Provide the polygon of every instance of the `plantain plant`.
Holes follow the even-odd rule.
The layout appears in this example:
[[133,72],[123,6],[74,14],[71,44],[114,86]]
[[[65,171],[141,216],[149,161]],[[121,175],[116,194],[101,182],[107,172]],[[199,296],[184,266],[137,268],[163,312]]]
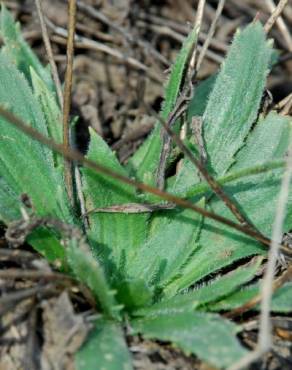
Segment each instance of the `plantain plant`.
[[[49,261],[90,288],[95,298],[100,314],[87,340],[75,356],[75,369],[132,369],[133,365],[123,329],[126,325],[130,335],[140,334],[144,337],[172,343],[188,354],[194,354],[214,366],[226,368],[246,353],[247,349],[239,342],[237,335],[242,330],[241,326],[222,317],[218,312],[239,307],[257,294],[259,290],[256,275],[266,255],[266,248],[252,238],[187,209],[175,208],[151,212],[117,213],[104,212],[118,205],[141,204],[160,201],[157,197],[141,192],[129,185],[81,166],[82,190],[88,215],[88,227],[84,225],[78,209],[71,206],[64,185],[62,158],[15,128],[5,118],[0,117],[0,221],[6,225],[21,218],[21,194],[27,194],[31,200],[34,212],[39,217],[50,217],[79,229],[89,247],[83,248],[79,239],[72,237],[64,248],[60,230],[43,226],[34,230],[26,240]],[[202,118],[204,147],[207,154],[206,168],[215,176],[226,192],[261,233],[270,238],[283,169],[282,164],[290,141],[291,120],[274,112],[264,115],[261,111],[261,102],[268,74],[272,66],[273,49],[260,23],[256,22],[237,32],[219,73],[196,86],[194,95],[188,106],[188,120],[195,116]],[[10,13],[3,7],[1,13],[1,35],[4,41],[0,54],[0,104],[47,137],[61,144],[61,115],[49,69],[44,68],[21,36],[19,25],[15,24]],[[90,129],[90,142],[86,157],[119,174],[153,185],[162,147],[159,121],[153,131],[125,166],[121,165],[112,151],[99,135]],[[190,160],[184,157],[176,174],[167,178],[166,191],[232,220],[234,216],[202,180]],[[174,64],[166,88],[161,116],[166,121],[179,99],[191,49],[197,37],[195,28],[187,38]],[[288,312],[292,310],[292,284],[287,282],[274,296],[272,308],[274,312]],[[199,150],[191,133],[185,138],[185,143],[197,157]],[[283,230],[288,231],[292,228],[291,196]]]

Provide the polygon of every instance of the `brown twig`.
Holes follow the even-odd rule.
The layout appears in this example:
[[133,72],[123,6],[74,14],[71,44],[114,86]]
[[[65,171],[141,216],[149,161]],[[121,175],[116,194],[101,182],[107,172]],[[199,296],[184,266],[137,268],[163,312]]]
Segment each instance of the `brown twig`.
[[69,224],[67,224],[58,219],[56,219],[49,217],[38,217],[34,215],[30,215],[26,214],[24,218],[9,223],[5,233],[5,237],[12,246],[17,247],[23,244],[29,234],[34,230],[40,227],[53,228],[59,231],[65,238],[77,240],[80,248],[89,249],[81,232],[79,229]]
[[[5,109],[0,104],[0,115],[7,121],[22,132],[30,137],[46,146],[55,152],[63,156],[68,160],[75,161],[99,174],[105,175],[141,190],[155,195],[180,207],[192,210],[204,216],[234,229],[256,240],[266,246],[270,247],[270,240],[244,225],[240,225],[215,213],[208,211],[184,199],[146,184],[138,182],[120,174],[98,163],[88,159],[81,153],[71,148],[66,148],[62,145],[57,143],[43,135],[28,125],[21,119]],[[288,256],[292,256],[292,251],[287,245],[281,245],[281,251]]]
[[83,2],[84,1],[77,0],[77,5],[78,9],[79,9],[92,18],[97,20],[116,31],[116,32],[120,34],[129,41],[132,42],[133,40],[133,36],[129,33],[122,27],[113,22],[104,14],[103,13],[92,6]]
[[[165,175],[167,162],[171,149],[171,137],[163,128],[161,133],[162,139],[162,143],[160,155],[159,162],[157,169],[156,177],[157,179],[156,184],[159,189],[163,190],[165,185]],[[170,114],[165,124],[170,130],[175,123],[181,116],[185,112],[186,108],[186,102],[189,99],[184,98],[184,95],[181,95],[178,100],[176,106]]]
[[56,291],[56,287],[54,283],[48,283],[50,284],[37,286],[31,288],[23,289],[9,293],[6,294],[1,296],[0,301],[0,307],[4,307],[3,306],[8,304],[13,303],[24,300],[25,299],[36,296],[38,294],[44,294],[53,293]]
[[0,279],[18,279],[39,280],[51,281],[58,280],[65,280],[74,281],[74,279],[68,275],[63,274],[55,272],[49,272],[41,270],[28,270],[13,268],[8,268],[10,269],[0,270]]
[[[149,78],[156,82],[161,83],[162,81],[162,77],[150,70],[146,65],[142,63],[138,60],[132,57],[128,57],[119,51],[105,44],[88,38],[77,34],[75,36],[75,48],[86,49],[92,50],[104,53],[111,56],[117,60],[121,62],[125,63],[130,67],[137,70],[145,72]],[[56,35],[61,36],[61,38],[56,36],[52,38],[56,42],[64,44],[66,41],[63,39],[68,37],[68,32],[63,28],[55,26],[51,21],[47,19],[46,22]]]
[[182,141],[177,134],[170,129],[168,124],[164,122],[162,118],[149,106],[145,105],[147,110],[151,112],[151,114],[156,116],[158,120],[168,134],[178,146],[185,155],[194,165],[200,172],[216,195],[221,199],[234,215],[240,223],[247,226],[251,229],[253,229],[255,233],[260,234],[250,222],[246,218],[241,212],[236,205],[231,200],[227,195],[213,176],[209,173],[200,160],[197,159],[190,150]]
[[[181,89],[183,90],[185,85],[191,81],[192,75],[196,61],[197,48],[198,36],[199,35],[202,21],[205,4],[205,0],[200,0],[197,7],[197,12],[195,21],[194,25],[194,29],[197,33],[197,36],[188,56],[188,60],[184,78],[182,82]],[[161,150],[157,172],[157,180],[156,182],[159,189],[163,190],[165,185],[165,174],[166,170],[167,162],[171,149],[171,145],[172,139],[170,135],[162,129],[161,135],[162,139],[162,143]],[[185,107],[184,100],[178,99],[176,105],[174,109],[168,117],[166,125],[170,128],[174,125],[178,117],[185,111]]]
[[[138,20],[137,25],[152,30],[158,34],[167,36],[181,43],[185,40],[185,33],[181,34],[171,28],[154,24],[150,24],[150,25],[143,21],[139,21]],[[218,64],[221,64],[223,61],[223,57],[210,50],[207,50],[206,55],[209,59]],[[225,51],[228,49],[223,44],[218,41],[218,49]],[[203,46],[199,45],[197,47],[198,51],[202,51],[202,47]],[[204,40],[206,36],[205,35],[201,37]],[[214,42],[212,46],[215,46]]]
[[[208,172],[201,161],[197,160],[189,149],[184,144],[180,138],[171,129],[171,128],[180,115],[184,113],[186,103],[193,92],[190,84],[196,72],[193,67],[195,66],[195,53],[193,50],[190,62],[187,78],[186,78],[182,93],[180,97],[177,101],[175,107],[168,118],[167,122],[164,122],[158,114],[154,110],[147,106],[147,110],[157,117],[158,120],[162,125],[165,131],[166,131],[162,137],[162,148],[157,173],[157,185],[160,190],[164,188],[166,164],[170,150],[171,140],[174,140],[182,151],[190,160],[200,172],[206,180],[212,189],[231,211],[239,222],[246,225],[257,233],[260,234],[240,210],[234,202],[230,199],[217,182]],[[224,1],[221,0],[218,5],[214,22],[212,24],[210,32],[212,36],[219,17],[222,12],[224,4]],[[198,8],[200,8],[195,24],[195,28],[200,28],[201,20],[205,2],[200,2]],[[207,36],[206,43],[207,47],[209,42]],[[196,49],[196,43],[193,48]]]
[[[70,148],[70,112],[71,106],[72,84],[73,69],[74,51],[74,39],[75,35],[76,15],[76,0],[69,0],[68,5],[68,28],[67,53],[67,62],[65,78],[64,96],[63,107],[63,142],[64,148]],[[65,183],[67,192],[72,205],[73,203],[73,188],[72,167],[71,162],[65,160],[64,166],[65,174]]]
[[43,13],[42,4],[41,5],[41,0],[35,0],[35,4],[36,6],[39,19],[41,28],[42,36],[46,51],[51,68],[52,75],[55,85],[58,98],[61,109],[63,109],[63,97],[61,84],[58,73],[57,67],[55,62],[53,53],[49,37],[48,32]]
[[17,249],[14,249],[0,248],[0,260],[8,258],[9,260],[20,261],[18,260],[32,261],[38,257],[35,253],[32,253],[30,252]]
[[288,2],[288,0],[280,0],[276,7],[269,18],[264,26],[264,29],[266,33],[270,32],[270,31],[277,20],[278,18],[281,14]]
[[[61,84],[58,73],[48,33],[47,27],[43,13],[42,5],[41,4],[41,0],[35,0],[35,2],[40,22],[42,33],[43,40],[45,45],[46,51],[50,65],[51,65],[52,74],[61,108],[63,112],[64,106],[63,96]],[[85,208],[85,203],[83,193],[81,187],[81,180],[79,170],[76,166],[74,170],[74,175],[77,195],[80,203],[81,214],[84,215],[86,211]],[[68,189],[70,190],[71,195],[68,195],[72,201],[73,194],[72,196],[73,190],[68,183]],[[71,173],[71,167],[67,164],[64,165],[70,167],[69,169],[65,170]],[[84,220],[85,227],[87,227],[86,217],[82,219]],[[69,174],[68,182],[72,183],[72,178],[71,180]],[[63,122],[63,127],[65,131],[64,120]],[[63,113],[63,120],[66,119]],[[65,134],[63,130],[63,135]],[[66,173],[65,176],[66,179]]]
[[[162,33],[171,37],[174,36],[174,38],[179,37],[181,42],[187,34],[188,34],[190,30],[188,25],[169,19],[164,18],[161,16],[156,16],[156,15],[143,12],[139,12],[139,18],[138,25],[140,24],[146,27],[146,21],[148,26],[153,27],[153,30],[156,30]],[[225,52],[228,50],[228,45],[222,41],[218,39],[212,39],[210,42],[212,47],[217,50]],[[202,31],[199,35],[199,40],[204,42],[207,38],[207,34]],[[144,23],[140,23],[140,19],[142,22]],[[174,32],[174,34],[171,33]]]
[[155,58],[168,67],[170,64],[166,58],[148,42],[139,38],[133,37],[134,36],[123,27],[110,20],[106,15],[92,6],[81,1],[77,1],[78,9],[82,10],[86,14],[95,19],[101,22],[115,31],[121,35],[126,41],[132,45],[137,45],[142,48],[146,52],[152,54]]

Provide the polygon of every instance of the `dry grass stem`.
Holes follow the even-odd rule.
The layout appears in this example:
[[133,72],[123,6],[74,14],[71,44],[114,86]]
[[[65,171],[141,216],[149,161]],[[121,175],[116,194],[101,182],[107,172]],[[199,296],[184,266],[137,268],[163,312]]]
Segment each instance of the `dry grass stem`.
[[[138,182],[132,179],[117,173],[95,162],[88,159],[81,153],[69,147],[65,148],[62,144],[57,143],[43,135],[28,125],[21,119],[1,106],[0,107],[0,115],[16,128],[33,139],[41,143],[55,152],[63,156],[68,160],[79,163],[97,173],[105,175],[141,190],[155,195],[169,202],[174,203],[178,206],[184,208],[189,209],[211,219],[234,229],[256,240],[266,246],[270,246],[270,240],[250,228],[232,221],[198,206],[184,199],[146,184]],[[288,256],[292,256],[292,250],[288,247],[284,245],[281,245],[281,251]]]
[[[70,148],[70,112],[71,106],[72,84],[73,69],[74,51],[74,39],[75,35],[76,15],[77,6],[76,5],[76,0],[69,0],[68,7],[68,30],[67,53],[67,62],[65,78],[64,98],[63,105],[63,142],[64,148]],[[73,205],[73,188],[72,171],[72,167],[71,162],[65,160],[65,182],[69,198]]]
[[115,205],[107,207],[95,208],[86,212],[86,214],[95,213],[124,213],[131,214],[144,213],[148,213],[153,212],[159,210],[173,209],[177,206],[174,204],[169,203],[163,204],[151,204],[131,203],[127,203],[129,204]]
[[63,99],[62,88],[58,73],[57,67],[55,62],[53,53],[49,37],[47,28],[44,17],[43,12],[41,1],[42,0],[35,0],[35,3],[40,23],[42,35],[43,40],[51,70],[53,80],[55,84],[57,94],[59,102],[61,109],[63,109]]
[[82,190],[83,188],[82,184],[82,180],[80,172],[78,165],[75,165],[74,172],[74,176],[75,180],[77,197],[78,197],[80,205],[80,211],[85,229],[86,229],[89,227],[89,223],[88,219],[86,215],[86,208],[84,195]]
[[[276,110],[283,110],[284,108],[288,103],[292,97],[292,93],[290,93],[290,94],[276,104],[274,107]],[[281,113],[283,114],[282,111]]]
[[16,302],[21,301],[28,298],[34,297],[37,295],[53,293],[57,292],[56,291],[56,287],[55,283],[48,283],[50,284],[37,286],[30,288],[24,289],[6,294],[0,297],[0,306],[1,308],[5,305],[13,303],[15,305]]
[[261,291],[261,310],[259,328],[259,337],[256,349],[243,358],[237,363],[231,366],[229,370],[239,370],[244,368],[256,361],[260,359],[263,355],[269,351],[272,345],[272,329],[270,317],[270,311],[272,296],[275,286],[273,281],[274,279],[276,264],[279,253],[279,244],[281,242],[283,231],[283,224],[285,219],[287,203],[289,195],[289,189],[292,177],[292,149],[290,144],[289,156],[288,154],[286,169],[283,177],[282,184],[277,205],[276,212],[275,221],[273,226],[271,246],[269,252],[267,265],[265,274],[263,279]]
[[150,44],[150,43],[135,37],[123,27],[113,22],[104,14],[100,11],[96,9],[92,6],[81,1],[77,1],[77,7],[86,14],[92,18],[95,19],[109,27],[118,33],[129,43],[134,46],[137,45],[142,48],[145,52],[149,52],[161,62],[167,66],[169,66],[168,60]]
[[287,99],[283,108],[281,111],[281,114],[284,115],[289,115],[291,113],[292,107],[292,93],[288,95]]
[[[156,82],[161,83],[163,82],[163,78],[156,73],[152,73],[152,72],[147,66],[136,59],[125,55],[122,52],[102,43],[77,34],[75,34],[75,48],[86,49],[104,53],[111,56],[117,60],[128,65],[131,68],[145,72],[149,77],[151,79]],[[50,21],[46,20],[48,25],[57,36],[51,37],[54,41],[60,44],[65,44],[68,36],[68,32],[64,28],[56,26]]]
[[263,280],[262,291],[261,316],[260,319],[259,347],[266,351],[270,349],[272,338],[270,319],[270,308],[273,290],[273,282],[276,264],[279,252],[279,244],[281,242],[283,231],[283,226],[286,214],[287,203],[289,195],[289,189],[292,177],[292,144],[290,147],[288,154],[286,169],[283,177],[282,184],[277,205],[275,220],[272,233],[272,242],[268,257],[268,261],[265,275]]
[[[168,136],[170,138],[174,141],[183,153],[199,171],[215,194],[219,197],[230,210],[236,218],[242,225],[246,225],[249,229],[253,230],[257,236],[265,238],[250,222],[244,215],[233,201],[229,197],[224,191],[221,186],[213,176],[208,172],[203,163],[194,156],[190,149],[188,149],[178,135],[171,130],[171,125],[169,122],[165,122],[152,108],[144,104],[147,111],[157,118],[160,123]],[[175,114],[172,118],[174,121],[177,117]]]
[[[184,91],[190,82],[191,82],[193,73],[194,73],[194,68],[196,61],[198,38],[197,36],[196,39],[188,56],[189,63],[184,77],[184,81],[181,87],[181,98],[179,97],[173,110],[169,116],[166,124],[169,129],[174,125],[176,120],[185,112],[185,95],[186,95]],[[167,162],[171,150],[171,146],[172,136],[162,130],[162,146],[156,177],[157,178],[156,183],[159,189],[163,190],[165,185],[165,177]],[[205,0],[200,0],[198,4],[194,28],[199,36],[204,10],[205,4]]]
[[270,32],[270,31],[274,25],[278,18],[281,14],[288,2],[288,0],[280,0],[276,7],[273,11],[270,17],[267,21],[265,25],[264,24],[264,29],[266,33]]
[[[288,28],[287,27],[282,17],[280,16],[279,16],[276,21],[276,23],[280,32],[281,32],[285,41],[287,45],[288,50],[291,52],[292,50],[292,38]],[[275,12],[276,6],[273,0],[265,0],[268,8],[271,13]]]
[[8,268],[10,269],[5,269],[0,271],[0,278],[3,279],[18,279],[39,280],[47,280],[45,281],[54,280],[65,280],[74,281],[74,279],[68,275],[63,274],[61,273],[53,272],[49,272],[41,270],[28,270],[12,268]]
[[216,28],[217,23],[223,10],[225,4],[225,0],[220,0],[217,7],[214,19],[213,20],[211,26],[204,43],[199,55],[195,68],[196,72],[199,70],[203,60],[204,59],[206,54],[214,35]]
[[198,36],[196,40],[195,44],[193,47],[193,53],[192,53],[189,65],[189,71],[193,71],[195,69],[197,50],[197,45],[203,18],[204,10],[206,1],[204,0],[200,0],[197,8],[196,17],[194,26],[197,30],[197,34]]
[[[171,128],[176,119],[185,112],[185,106],[184,101],[185,97],[192,93],[191,88],[189,88],[188,83],[192,81],[193,76],[196,72],[195,68],[196,64],[196,59],[197,41],[193,47],[193,52],[190,61],[187,76],[181,97],[178,101],[176,106],[166,122],[162,122],[160,116],[156,114],[156,112],[149,107],[145,107],[153,113],[166,131],[163,137],[163,142],[159,165],[157,172],[157,187],[162,190],[164,187],[165,179],[166,163],[170,150],[171,139],[172,141],[172,138],[182,151],[190,160],[200,172],[206,180],[210,186],[210,187],[227,206],[235,216],[240,223],[246,225],[257,234],[260,234],[250,222],[246,218],[234,202],[230,199],[217,182],[208,172],[202,163],[195,158],[190,150],[188,150],[180,138],[172,132]],[[211,34],[207,38],[204,46],[206,51],[208,50],[209,41],[212,37],[218,20],[222,12],[225,1],[220,0],[215,15],[215,19],[211,26]],[[200,30],[205,5],[205,1],[200,1],[197,10],[197,15],[194,26],[199,32]]]

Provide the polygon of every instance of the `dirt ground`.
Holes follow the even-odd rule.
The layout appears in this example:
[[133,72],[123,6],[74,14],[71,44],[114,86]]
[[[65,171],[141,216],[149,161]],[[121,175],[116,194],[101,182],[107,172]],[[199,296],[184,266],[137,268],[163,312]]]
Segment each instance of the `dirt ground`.
[[[156,121],[144,111],[143,100],[158,111],[162,100],[162,93],[168,70],[194,21],[197,0],[79,0],[78,4],[77,33],[74,68],[73,114],[80,116],[77,132],[77,145],[80,150],[85,150],[88,142],[88,127],[90,126],[102,136],[116,152],[121,162],[125,163],[129,157],[141,144]],[[15,250],[9,249],[2,237],[0,250],[0,370],[33,369],[73,369],[72,354],[80,347],[90,328],[90,321],[97,314],[89,292],[81,290],[77,283],[53,271],[49,265],[27,245]],[[269,16],[268,0],[228,0],[218,23],[217,29],[198,75],[198,80],[206,78],[217,70],[225,55],[235,30],[251,21],[256,17],[265,22]],[[193,357],[189,357],[167,345],[129,337],[129,344],[137,370],[188,369],[211,369]],[[292,42],[282,25],[274,27],[270,34],[275,40],[275,46],[279,51],[281,57],[268,80],[268,89],[273,97],[273,105],[281,102],[292,90]],[[60,0],[43,0],[44,13],[49,20],[50,37],[60,76],[63,82],[66,64],[66,42],[67,2]],[[292,369],[292,317],[281,316],[273,318],[276,329],[274,335],[275,345],[273,351],[260,363],[254,365],[253,369]],[[48,62],[33,0],[3,1],[21,23],[24,36],[44,63]],[[249,349],[254,348],[257,338],[258,315],[248,315],[241,318],[246,328],[241,339]],[[217,1],[208,0],[206,6],[199,44],[201,48],[215,14]],[[286,27],[292,29],[292,0],[283,13]],[[52,367],[52,362],[57,362],[56,357],[60,359],[59,364]],[[10,275],[4,272],[9,267]]]

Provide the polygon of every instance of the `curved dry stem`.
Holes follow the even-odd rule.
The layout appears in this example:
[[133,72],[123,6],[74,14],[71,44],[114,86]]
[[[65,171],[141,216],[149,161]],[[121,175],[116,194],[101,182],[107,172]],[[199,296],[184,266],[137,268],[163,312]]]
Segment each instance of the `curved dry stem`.
[[[76,24],[76,12],[77,8],[76,4],[76,0],[69,0],[68,7],[68,29],[67,52],[67,64],[65,78],[64,100],[63,105],[63,144],[65,148],[70,148],[70,110],[71,106],[72,84],[73,69],[74,49],[75,26]],[[65,183],[68,195],[71,202],[73,205],[73,191],[72,168],[71,163],[65,160]]]
[[43,41],[45,46],[46,51],[49,63],[51,67],[52,77],[54,81],[59,102],[61,109],[63,109],[63,97],[61,84],[58,73],[57,67],[55,62],[53,53],[49,37],[48,32],[43,13],[42,4],[41,5],[41,0],[35,0],[36,7],[40,23]]
[[281,14],[288,2],[288,0],[280,0],[278,4],[274,10],[264,26],[264,29],[266,33],[270,32],[270,31],[277,20]]
[[[115,172],[100,164],[86,158],[79,152],[70,148],[66,148],[61,144],[59,144],[40,133],[27,124],[21,119],[0,105],[0,115],[9,123],[33,139],[41,143],[70,161],[75,161],[92,170],[100,174],[106,175],[138,189],[155,195],[180,207],[189,209],[198,213],[205,217],[209,218],[236,230],[256,240],[266,246],[270,246],[271,240],[248,227],[244,225],[238,224],[226,218],[212,212],[206,210],[184,199],[146,184],[139,182]],[[282,252],[290,256],[292,255],[292,250],[284,245],[278,245]]]

